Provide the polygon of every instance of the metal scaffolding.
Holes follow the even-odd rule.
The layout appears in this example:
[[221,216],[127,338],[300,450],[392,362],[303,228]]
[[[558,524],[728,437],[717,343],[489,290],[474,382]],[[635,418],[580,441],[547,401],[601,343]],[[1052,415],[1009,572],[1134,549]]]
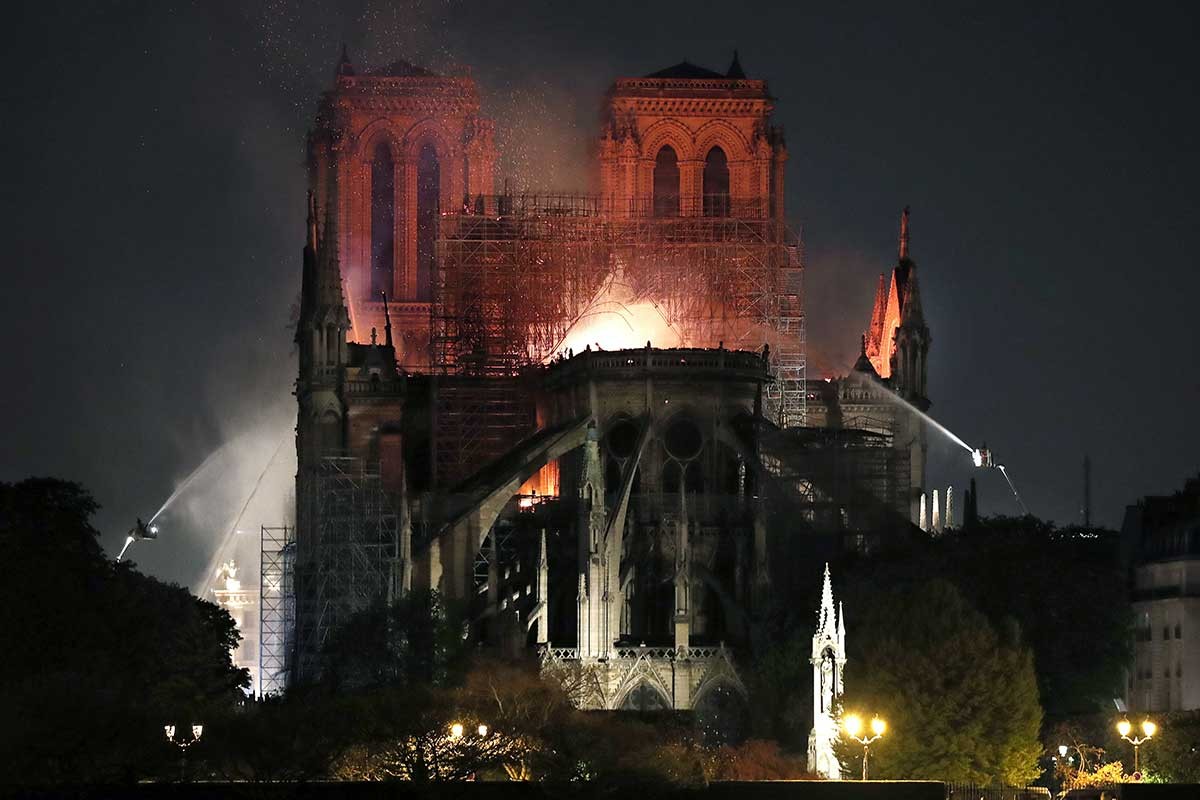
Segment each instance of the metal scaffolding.
[[907,449],[894,447],[892,435],[848,428],[801,428],[780,431],[769,429],[762,430],[760,453],[766,471],[784,491],[790,503],[796,503],[800,518],[816,529],[852,533],[876,532],[907,524],[909,519],[909,454]]
[[445,380],[439,384],[435,448],[439,482],[450,483],[466,476],[464,471],[498,456],[530,430],[530,421],[506,410],[519,385],[487,379],[516,377],[524,366],[543,363],[555,353],[572,327],[593,312],[595,304],[618,283],[623,297],[651,304],[686,346],[757,350],[769,345],[775,380],[768,398],[771,418],[783,427],[803,425],[806,416],[805,343],[800,242],[781,221],[771,218],[759,204],[715,204],[724,216],[655,216],[648,201],[612,214],[597,197],[584,195],[509,195],[479,198],[470,211],[442,215],[431,307],[431,368],[436,376],[483,379],[477,385]]
[[260,531],[260,544],[259,661],[257,695],[261,697],[283,691],[287,684],[291,648],[295,626],[295,600],[293,578],[295,551],[295,529],[291,527],[262,527]]
[[315,481],[316,505],[312,534],[298,542],[295,571],[296,619],[296,660],[297,682],[310,682],[320,676],[322,651],[331,631],[358,612],[385,598],[399,551],[399,517],[382,485],[377,465],[372,470],[361,458],[324,457],[319,464]]

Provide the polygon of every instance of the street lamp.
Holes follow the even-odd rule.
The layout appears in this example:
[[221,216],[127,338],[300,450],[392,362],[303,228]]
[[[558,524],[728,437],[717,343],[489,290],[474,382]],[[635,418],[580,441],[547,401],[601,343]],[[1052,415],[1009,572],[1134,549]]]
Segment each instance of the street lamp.
[[1148,719],[1144,720],[1141,726],[1144,736],[1136,737],[1130,737],[1130,733],[1132,729],[1132,725],[1126,718],[1117,723],[1117,729],[1122,738],[1133,745],[1135,758],[1134,769],[1136,775],[1139,771],[1139,749],[1142,744],[1150,740],[1156,733],[1157,729],[1157,725]]
[[181,757],[180,766],[180,781],[184,781],[185,775],[186,750],[199,741],[203,732],[203,725],[199,723],[192,723],[191,728],[192,738],[185,739],[182,734],[177,739],[176,734],[176,726],[170,724],[164,725],[164,732],[168,742],[180,748]]
[[856,714],[851,714],[844,719],[843,724],[846,731],[851,738],[863,745],[864,749],[863,760],[863,781],[868,780],[868,770],[869,746],[884,735],[887,727],[886,722],[877,716],[872,718],[870,725],[870,729],[873,735],[869,736],[863,733],[863,720]]
[[457,740],[462,738],[465,729],[461,723],[456,722],[451,725],[450,730],[450,737]]

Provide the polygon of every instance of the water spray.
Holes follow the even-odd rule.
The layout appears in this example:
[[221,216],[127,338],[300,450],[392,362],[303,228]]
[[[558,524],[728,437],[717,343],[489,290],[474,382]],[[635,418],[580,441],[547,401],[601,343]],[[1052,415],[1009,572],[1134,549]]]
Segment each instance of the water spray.
[[[946,427],[923,411],[905,400],[897,394],[879,386],[881,396],[902,406],[918,417],[969,453],[974,468],[993,468],[999,470],[1008,484],[1021,511],[1025,516],[1029,513],[1004,465],[996,462],[994,456],[985,443],[980,448],[973,448]],[[860,373],[852,372],[851,377],[861,382],[871,380]]]
[[[269,471],[276,461],[283,447],[293,434],[290,429],[285,432],[261,471],[246,498],[223,537],[210,562],[202,580],[209,582],[216,569],[216,565],[224,561],[228,549],[234,537],[242,532],[240,526],[243,518],[262,485]],[[207,592],[208,585],[201,584],[203,593]],[[195,593],[202,596],[200,590]]]
[[998,468],[1005,478],[1014,495],[1014,496],[1024,515],[1028,516],[1030,513],[1025,505],[1016,489],[1014,484],[1003,464],[996,466]]
[[179,496],[205,469],[218,455],[222,453],[229,444],[228,442],[209,454],[176,488],[150,519],[148,524],[152,525],[157,519]]

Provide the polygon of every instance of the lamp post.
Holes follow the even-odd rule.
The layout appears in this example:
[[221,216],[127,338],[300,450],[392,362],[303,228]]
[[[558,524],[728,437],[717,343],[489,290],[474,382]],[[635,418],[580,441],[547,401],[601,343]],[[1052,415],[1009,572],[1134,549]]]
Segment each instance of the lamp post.
[[1074,783],[1071,773],[1074,758],[1067,755],[1072,749],[1078,754],[1079,760],[1078,766],[1074,768],[1077,774],[1081,773],[1085,770],[1086,764],[1085,754],[1079,745],[1074,744],[1072,745],[1059,745],[1058,748],[1059,757],[1058,762],[1062,767],[1065,778],[1064,779],[1068,787]]
[[1152,739],[1157,730],[1157,725],[1148,719],[1144,720],[1141,726],[1144,736],[1129,737],[1133,726],[1126,718],[1117,723],[1117,729],[1122,738],[1132,744],[1134,748],[1134,772],[1136,776],[1139,772],[1139,749],[1142,744]]
[[843,726],[849,736],[864,746],[862,780],[868,780],[868,770],[869,746],[884,735],[886,731],[886,722],[878,717],[873,717],[870,723],[870,729],[873,735],[869,736],[863,733],[863,720],[856,714],[851,714],[844,719]]
[[199,741],[203,732],[203,725],[199,723],[193,723],[191,727],[192,738],[185,739],[182,734],[176,738],[176,726],[170,724],[164,725],[164,732],[168,742],[180,748],[181,757],[180,764],[180,781],[184,782],[185,776],[186,750]]

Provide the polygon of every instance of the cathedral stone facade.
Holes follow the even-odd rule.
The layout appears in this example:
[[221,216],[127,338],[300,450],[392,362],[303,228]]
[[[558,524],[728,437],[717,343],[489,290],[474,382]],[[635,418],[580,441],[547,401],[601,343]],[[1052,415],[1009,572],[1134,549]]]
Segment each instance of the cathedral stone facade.
[[[309,140],[310,194],[299,327],[297,527],[273,561],[284,570],[262,607],[290,609],[289,629],[264,685],[313,681],[321,675],[323,641],[355,612],[415,589],[436,589],[466,611],[472,638],[506,652],[537,651],[546,670],[570,670],[588,678],[580,703],[593,708],[691,709],[715,728],[735,729],[745,690],[736,668],[782,587],[840,550],[869,548],[883,537],[915,535],[925,464],[923,432],[904,404],[927,408],[925,377],[929,345],[904,213],[899,254],[863,340],[862,355],[845,375],[805,381],[799,246],[783,225],[785,142],[770,120],[774,104],[765,81],[748,78],[736,57],[724,74],[683,63],[641,78],[619,78],[608,93],[598,156],[600,195],[550,199],[495,194],[493,130],[470,78],[440,76],[405,62],[360,71],[344,53]],[[561,346],[566,336],[614,306],[640,306],[681,345],[607,348],[598,332],[579,348]],[[822,604],[815,699],[823,710],[840,691],[845,629]],[[814,733],[818,760],[827,734],[819,719]]]

